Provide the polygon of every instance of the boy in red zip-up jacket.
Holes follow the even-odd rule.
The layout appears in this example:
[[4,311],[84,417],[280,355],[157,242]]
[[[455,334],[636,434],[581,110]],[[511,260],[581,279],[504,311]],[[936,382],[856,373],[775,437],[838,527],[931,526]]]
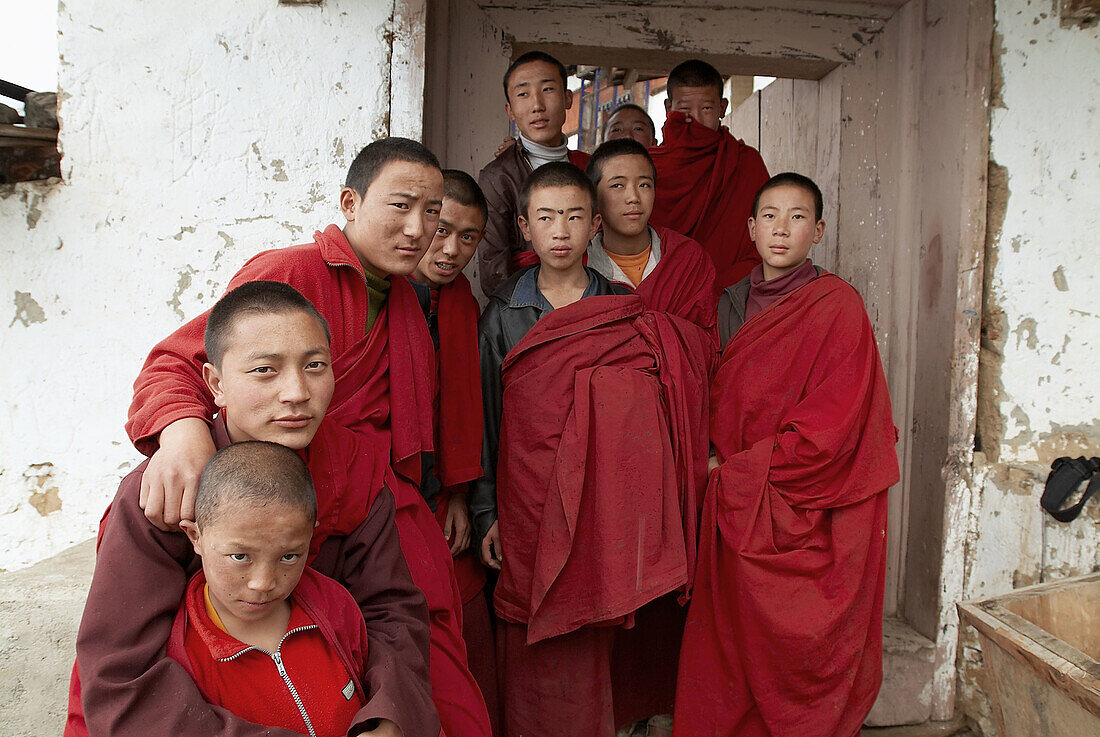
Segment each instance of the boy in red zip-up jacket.
[[355,599],[337,582],[305,567],[317,512],[317,502],[308,468],[293,450],[272,442],[250,441],[231,445],[218,452],[204,468],[197,491],[195,520],[180,523],[202,561],[202,569],[191,580],[168,641],[167,654],[182,664],[208,701],[252,722],[308,733],[311,737],[342,736],[365,701],[362,682],[367,660],[367,632]]

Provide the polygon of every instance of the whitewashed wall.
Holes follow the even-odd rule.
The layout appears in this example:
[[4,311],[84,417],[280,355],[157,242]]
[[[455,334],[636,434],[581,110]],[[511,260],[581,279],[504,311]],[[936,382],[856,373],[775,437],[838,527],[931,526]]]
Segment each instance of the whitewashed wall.
[[191,0],[186,3],[84,1],[61,3],[59,20],[62,182],[0,186],[0,494],[0,570],[24,567],[91,535],[120,478],[141,460],[122,431],[133,380],[151,344],[216,300],[236,268],[257,251],[309,240],[314,230],[340,219],[336,200],[348,165],[360,147],[389,129],[391,0],[327,0],[319,7],[280,6],[276,0]]
[[[1088,512],[1069,525],[1056,522],[1040,511],[1038,502],[1051,461],[1058,456],[1100,455],[1100,194],[1100,77],[1100,33],[1097,28],[1062,27],[1050,0],[997,0],[991,133],[990,199],[979,413],[980,453],[976,453],[976,476],[967,555],[966,597],[988,597],[1020,587],[1100,569],[1100,506],[1090,501]],[[972,631],[964,631],[960,656],[961,704],[992,735],[987,706],[981,694],[980,657]]]

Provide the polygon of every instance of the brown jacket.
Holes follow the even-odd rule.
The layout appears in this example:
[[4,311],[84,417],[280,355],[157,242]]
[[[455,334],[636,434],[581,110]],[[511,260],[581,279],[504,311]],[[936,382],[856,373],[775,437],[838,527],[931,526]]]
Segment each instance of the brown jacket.
[[[531,246],[522,236],[517,222],[519,193],[532,168],[519,141],[487,164],[479,173],[478,180],[489,206],[488,220],[484,236],[479,248],[479,279],[485,297],[491,296],[506,278],[520,269],[520,265],[513,262],[513,257],[520,252],[531,250]],[[570,150],[569,161],[583,169],[590,156],[583,152]]]

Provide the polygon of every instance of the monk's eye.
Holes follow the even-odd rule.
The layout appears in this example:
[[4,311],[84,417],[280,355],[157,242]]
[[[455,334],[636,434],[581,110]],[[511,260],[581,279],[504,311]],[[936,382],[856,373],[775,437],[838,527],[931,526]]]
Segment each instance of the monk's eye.
[[322,370],[327,367],[327,363],[323,361],[312,361],[307,364],[305,368],[308,370]]
[[248,558],[247,554],[239,553],[235,553],[228,556],[228,557],[235,562],[247,562]]
[[274,374],[275,371],[273,367],[267,366],[259,366],[252,369],[249,373],[260,375],[269,375]]
[[281,561],[287,563],[293,563],[297,561],[300,557],[300,555],[295,553],[289,553],[281,556]]

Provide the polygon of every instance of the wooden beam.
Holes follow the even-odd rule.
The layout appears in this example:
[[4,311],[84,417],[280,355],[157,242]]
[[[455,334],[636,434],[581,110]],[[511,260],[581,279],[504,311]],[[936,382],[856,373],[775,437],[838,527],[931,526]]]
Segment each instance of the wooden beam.
[[[792,10],[819,15],[855,16],[887,20],[909,0],[742,0],[737,3],[738,8],[753,10]],[[661,3],[651,0],[570,0],[566,2],[549,0],[477,0],[477,4],[483,9],[490,12],[496,9],[537,10],[557,10],[564,13],[579,9],[609,7],[652,7]],[[688,12],[700,9],[727,9],[732,4],[726,0],[684,0],[677,4],[678,8]]]
[[[724,74],[785,76],[818,79],[840,64],[850,61],[883,30],[884,21],[876,18],[816,14],[800,10],[777,10],[765,12],[741,8],[725,9],[644,6],[587,5],[568,9],[512,8],[486,8],[493,24],[505,30],[515,49],[550,48],[563,52],[563,63],[654,68],[654,51],[669,65],[692,57],[710,61]],[[776,39],[775,28],[787,29],[781,42]]]

